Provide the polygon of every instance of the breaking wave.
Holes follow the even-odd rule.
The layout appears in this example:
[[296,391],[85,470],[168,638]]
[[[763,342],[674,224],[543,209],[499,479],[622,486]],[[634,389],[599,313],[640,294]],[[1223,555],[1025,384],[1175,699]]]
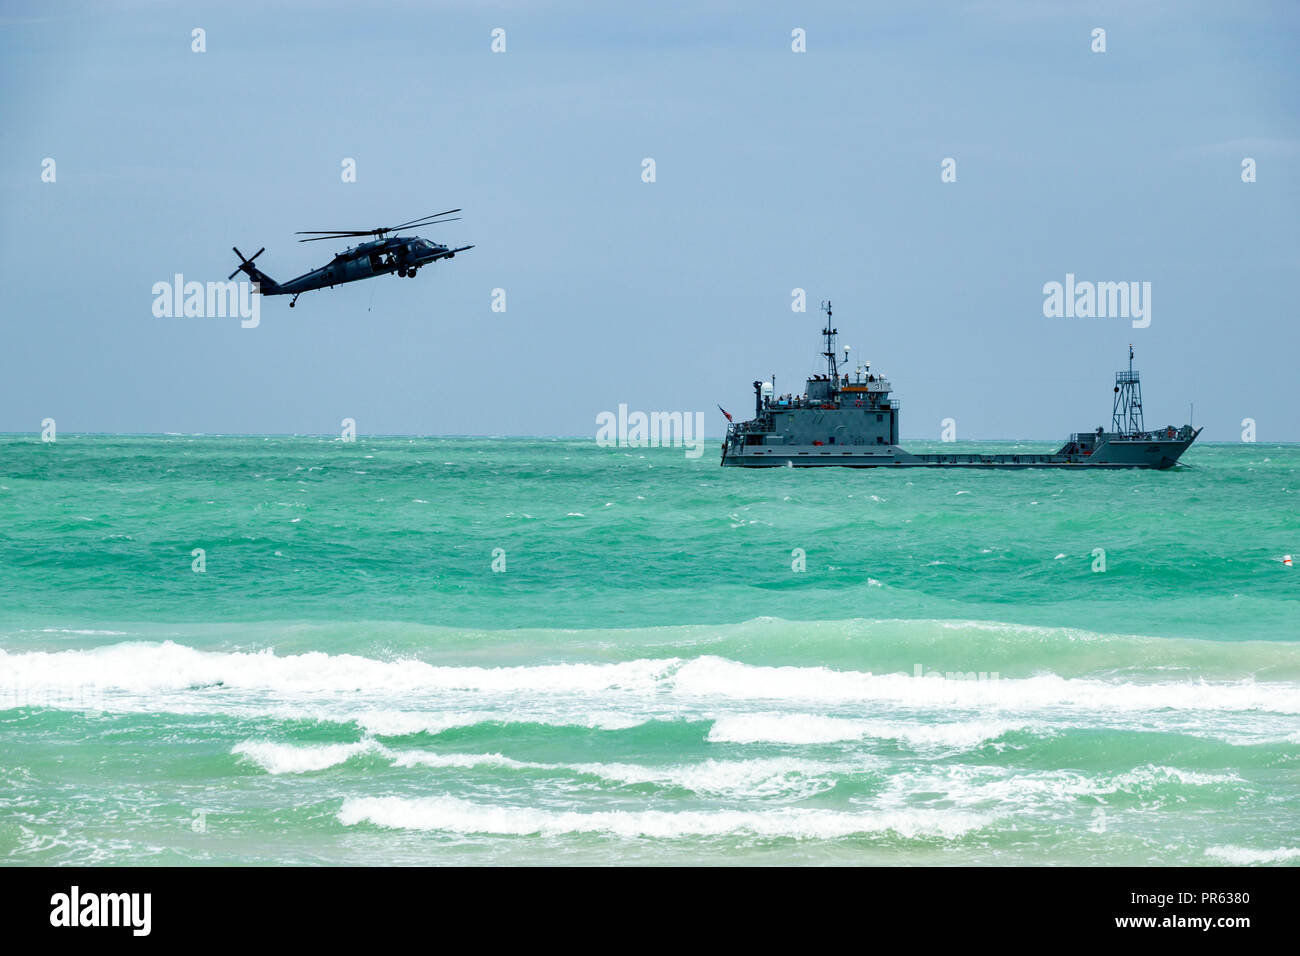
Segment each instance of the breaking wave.
[[[589,726],[627,725],[626,705],[697,704],[702,701],[774,701],[825,706],[876,703],[926,709],[995,708],[1020,711],[1068,708],[1124,713],[1152,711],[1300,713],[1300,693],[1295,682],[1115,680],[1066,678],[1051,674],[1012,679],[958,679],[834,669],[818,666],[757,666],[717,657],[644,659],[615,663],[569,663],[503,667],[439,666],[415,659],[386,660],[318,652],[279,656],[268,650],[253,653],[200,651],[168,641],[158,644],[133,642],[86,650],[15,653],[0,652],[0,703],[58,698],[68,688],[92,688],[107,700],[145,708],[163,698],[192,707],[207,700],[217,704],[234,696],[329,704],[354,697],[381,700],[427,699],[456,694],[498,699],[526,695],[537,701],[563,697],[616,704],[619,710],[589,708]],[[420,729],[421,716],[396,716],[392,707],[367,717],[378,733],[384,719]]]
[[955,839],[990,824],[992,816],[929,810],[855,812],[800,808],[780,808],[768,810],[664,811],[558,811],[477,803],[453,797],[365,797],[346,799],[337,817],[347,827],[367,823],[382,827],[468,834],[557,836],[575,834],[603,834],[624,838],[653,838],[664,839],[750,835],[763,838],[832,839],[864,835],[894,835],[907,839]]

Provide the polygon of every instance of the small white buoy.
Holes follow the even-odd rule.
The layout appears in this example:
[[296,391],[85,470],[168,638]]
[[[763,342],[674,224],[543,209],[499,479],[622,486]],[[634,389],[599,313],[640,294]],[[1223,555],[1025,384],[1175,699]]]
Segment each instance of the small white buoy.
[[1283,556],[1282,562],[1285,566],[1289,567],[1293,567],[1293,560],[1292,555],[1288,554]]

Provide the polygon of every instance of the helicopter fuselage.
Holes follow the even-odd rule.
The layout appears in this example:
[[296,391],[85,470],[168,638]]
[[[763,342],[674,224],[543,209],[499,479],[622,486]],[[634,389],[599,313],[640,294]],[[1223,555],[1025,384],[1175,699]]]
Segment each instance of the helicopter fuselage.
[[391,237],[362,243],[337,254],[328,264],[276,285],[271,289],[263,288],[262,295],[299,294],[304,292],[391,273],[413,276],[420,266],[442,259],[454,257],[455,253],[472,247],[452,248],[417,237]]

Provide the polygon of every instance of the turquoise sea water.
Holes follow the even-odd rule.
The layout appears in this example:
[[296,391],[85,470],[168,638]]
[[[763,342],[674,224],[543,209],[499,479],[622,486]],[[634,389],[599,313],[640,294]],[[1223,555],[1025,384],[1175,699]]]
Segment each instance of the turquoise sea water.
[[[55,443],[0,437],[0,861],[7,863],[668,863],[1300,863],[1300,572],[1281,559],[1300,550],[1300,445],[1196,445],[1174,472],[719,469],[715,444],[697,461],[674,449],[605,449],[580,440],[378,439],[63,436]],[[1050,451],[1049,444],[987,444],[977,450]]]

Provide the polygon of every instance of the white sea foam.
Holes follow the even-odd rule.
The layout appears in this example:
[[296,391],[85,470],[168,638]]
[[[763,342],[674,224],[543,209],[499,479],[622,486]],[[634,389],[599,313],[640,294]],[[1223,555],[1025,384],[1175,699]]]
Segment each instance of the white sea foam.
[[346,826],[368,823],[387,828],[441,831],[466,834],[525,835],[554,836],[583,833],[605,834],[625,838],[646,837],[664,839],[745,835],[768,838],[833,839],[866,834],[896,835],[908,839],[924,838],[955,839],[990,823],[992,816],[931,810],[845,812],[825,809],[783,808],[766,810],[668,811],[607,811],[589,812],[555,811],[516,806],[487,805],[450,797],[405,798],[395,797],[368,797],[345,799],[337,818]]
[[620,786],[650,785],[663,788],[675,787],[701,794],[753,798],[802,798],[830,789],[839,777],[877,764],[862,760],[837,763],[781,758],[750,760],[706,760],[696,763],[658,766],[626,763],[548,763],[521,761],[496,753],[443,753],[418,750],[388,751],[393,766],[465,769],[488,767],[516,770],[535,770],[596,778]]
[[436,735],[452,729],[494,722],[505,723],[528,723],[605,730],[623,730],[643,725],[648,718],[616,712],[563,712],[531,713],[515,709],[508,713],[485,711],[439,712],[403,711],[380,710],[360,713],[353,718],[366,732],[381,737],[404,736],[422,733]]
[[751,797],[804,797],[833,788],[837,777],[853,769],[846,765],[785,758],[748,760],[709,760],[683,765],[656,766],[622,763],[597,763],[570,765],[567,769],[625,785],[650,785],[681,788],[700,794]]
[[301,773],[317,771],[341,764],[360,754],[382,749],[371,740],[352,743],[314,744],[308,745],[279,743],[266,740],[251,740],[239,743],[232,750],[233,754],[245,757],[271,774]]
[[719,718],[715,721],[707,737],[710,742],[718,742],[747,744],[764,742],[798,744],[816,744],[860,739],[863,735],[861,721],[816,715],[794,715],[761,714]]
[[991,809],[1039,810],[1053,804],[1075,804],[1081,797],[1102,797],[1118,793],[1143,794],[1168,786],[1245,786],[1247,782],[1235,774],[1212,774],[1150,764],[1117,774],[1092,775],[1072,770],[1029,771],[1002,767],[953,764],[903,772],[890,777],[886,788],[879,798],[881,806],[888,808],[915,806],[919,796],[924,801],[940,800],[962,809],[978,811]]
[[1236,731],[1218,732],[1206,732],[1205,728],[1189,728],[1187,732],[1191,735],[1218,739],[1235,746],[1253,746],[1287,744],[1300,744],[1300,731],[1276,733],[1258,725]]
[[535,768],[548,769],[550,765],[534,763],[516,760],[497,753],[476,754],[462,753],[444,753],[411,750],[390,753],[393,765],[406,768],[423,766],[427,767],[467,769],[482,766],[488,766],[514,769]]
[[[81,650],[15,653],[0,651],[0,700],[49,700],[52,707],[85,709],[78,696],[58,693],[69,688],[93,688],[100,709],[189,712],[306,713],[325,719],[359,719],[367,731],[378,734],[429,732],[487,720],[623,729],[654,719],[702,719],[724,707],[755,702],[807,712],[850,707],[855,711],[907,710],[919,726],[934,720],[923,712],[1014,713],[1019,719],[1103,713],[1112,722],[1127,714],[1192,732],[1213,715],[1249,714],[1257,731],[1271,720],[1300,713],[1300,687],[1294,682],[1101,680],[1043,674],[1025,678],[967,679],[809,667],[748,665],[716,656],[499,667],[434,665],[417,659],[380,660],[353,655],[201,651],[169,642],[134,642]],[[819,742],[876,734],[830,723],[787,741]],[[1242,728],[1220,726],[1213,733],[1242,733]],[[1281,726],[1269,735],[1295,733]]]
[[991,706],[1019,710],[1067,706],[1115,712],[1164,710],[1300,712],[1300,693],[1294,683],[1230,682],[1115,682],[1092,679],[1069,679],[1050,674],[1018,679],[953,679],[897,673],[880,674],[815,667],[777,667],[749,665],[707,655],[684,663],[671,680],[677,693],[713,698],[813,701],[821,703],[886,702],[927,708],[978,707]]
[[1300,859],[1300,848],[1280,848],[1268,850],[1258,850],[1239,846],[1226,845],[1209,847],[1206,851],[1206,855],[1232,865],[1251,865],[1284,863]]
[[1242,784],[1246,782],[1236,773],[1211,773],[1183,770],[1172,767],[1149,764],[1110,778],[1116,790],[1138,790],[1149,789],[1171,783],[1187,786],[1208,786],[1226,784]]
[[454,728],[471,726],[501,718],[489,712],[432,712],[377,710],[356,714],[353,719],[369,734],[383,737],[412,735],[422,733],[435,735]]
[[438,666],[417,660],[382,661],[353,655],[330,655],[319,652],[279,656],[270,651],[229,653],[200,651],[168,641],[159,644],[135,642],[85,650],[10,654],[0,650],[0,669],[5,681],[27,686],[93,684],[101,689],[146,693],[218,686],[228,689],[314,693],[456,691],[586,693],[609,691],[653,694],[659,682],[680,663],[676,660],[643,660],[606,664],[581,663],[491,668]]
[[895,740],[912,747],[970,749],[1014,730],[1025,729],[1029,724],[978,720],[939,724],[912,723],[833,717],[810,714],[747,714],[716,719],[707,737],[710,742],[750,744],[757,743],[800,744],[817,744],[873,738]]

